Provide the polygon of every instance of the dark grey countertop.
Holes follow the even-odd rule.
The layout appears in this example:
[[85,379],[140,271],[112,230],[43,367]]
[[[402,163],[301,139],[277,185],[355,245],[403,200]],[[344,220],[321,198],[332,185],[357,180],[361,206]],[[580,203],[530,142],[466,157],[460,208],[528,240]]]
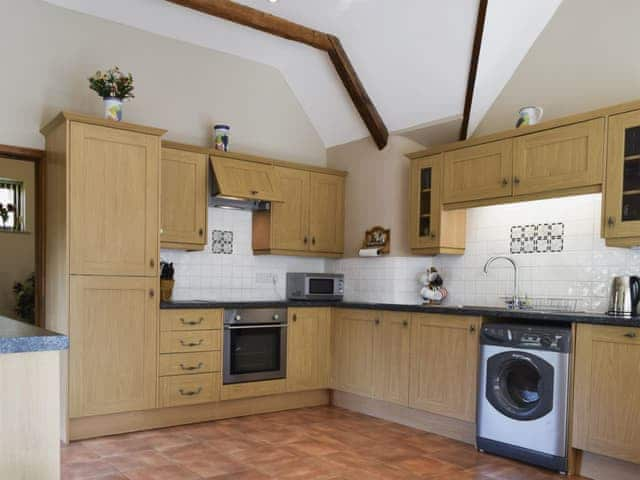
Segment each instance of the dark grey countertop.
[[13,353],[66,350],[69,345],[68,337],[60,334],[43,329],[27,323],[0,316],[0,354]]
[[368,309],[379,310],[475,316],[508,320],[526,320],[542,322],[556,322],[602,324],[619,326],[640,327],[640,315],[629,319],[611,316],[601,313],[571,312],[572,313],[517,310],[512,310],[496,307],[472,306],[436,306],[416,304],[389,304],[383,303],[312,301],[265,301],[247,302],[231,301],[227,302],[219,301],[194,300],[190,301],[161,302],[160,309],[217,308],[270,308],[331,306],[338,308]]

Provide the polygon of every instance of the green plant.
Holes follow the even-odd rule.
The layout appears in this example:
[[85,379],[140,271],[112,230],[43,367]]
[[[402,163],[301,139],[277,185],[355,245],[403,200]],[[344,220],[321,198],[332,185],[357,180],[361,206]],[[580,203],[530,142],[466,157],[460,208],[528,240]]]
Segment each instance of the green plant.
[[7,221],[9,216],[9,213],[14,211],[14,206],[11,204],[6,203],[6,207],[1,202],[0,204],[0,217],[4,225]]
[[16,303],[15,312],[21,319],[30,323],[35,323],[35,274],[32,273],[24,282],[16,282],[12,288],[16,298]]
[[97,71],[93,76],[89,78],[90,89],[96,91],[100,97],[105,98],[111,97],[123,100],[129,98],[134,98],[133,92],[134,88],[133,82],[133,78],[131,73],[126,74],[122,73],[118,67],[115,66],[105,72]]

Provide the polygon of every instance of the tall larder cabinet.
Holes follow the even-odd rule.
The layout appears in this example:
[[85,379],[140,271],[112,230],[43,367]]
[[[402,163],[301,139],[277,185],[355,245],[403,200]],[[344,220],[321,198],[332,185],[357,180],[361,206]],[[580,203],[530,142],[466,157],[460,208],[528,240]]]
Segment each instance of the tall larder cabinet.
[[157,348],[160,178],[160,140],[164,130],[63,112],[41,130],[46,139],[45,254],[46,326],[70,336],[70,349],[63,370],[63,430],[67,431],[66,438],[73,438],[73,421],[84,417],[156,408],[156,366]]

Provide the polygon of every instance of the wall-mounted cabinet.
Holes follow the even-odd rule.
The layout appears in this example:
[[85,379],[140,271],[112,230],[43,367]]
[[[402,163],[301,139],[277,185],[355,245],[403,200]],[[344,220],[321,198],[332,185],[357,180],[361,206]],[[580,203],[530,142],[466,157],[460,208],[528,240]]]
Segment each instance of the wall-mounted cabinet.
[[609,117],[608,130],[607,174],[605,191],[603,232],[608,246],[640,246],[640,110],[629,112]]
[[215,176],[215,186],[218,194],[226,197],[246,199],[252,199],[275,202],[279,202],[283,200],[280,188],[280,181],[272,161],[255,157],[250,157],[245,155],[212,150],[210,160]]
[[456,149],[444,153],[443,205],[447,208],[464,208],[501,203],[599,191],[603,182],[604,160],[604,118],[597,118],[592,120],[554,128],[526,135],[517,136],[517,129],[512,138]]
[[344,195],[345,181],[343,172],[320,169],[308,169],[277,165],[275,169],[280,180],[283,202],[272,203],[270,211],[255,212],[253,219],[253,249],[256,254],[273,254],[336,257],[342,255],[344,248]]
[[204,248],[207,242],[207,195],[208,173],[208,152],[204,149],[166,142],[163,142],[161,161],[161,222],[160,239],[162,248],[189,250],[200,250]]
[[409,242],[412,252],[416,254],[433,255],[442,253],[455,254],[464,254],[466,227],[466,210],[442,211],[442,172],[443,154],[415,159],[411,162],[410,188]]

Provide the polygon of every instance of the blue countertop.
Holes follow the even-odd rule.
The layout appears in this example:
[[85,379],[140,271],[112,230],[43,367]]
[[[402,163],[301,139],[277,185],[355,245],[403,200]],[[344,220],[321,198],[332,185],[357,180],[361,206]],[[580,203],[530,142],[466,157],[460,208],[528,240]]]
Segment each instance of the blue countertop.
[[48,351],[64,350],[68,349],[69,343],[67,336],[46,330],[27,323],[0,316],[0,354],[13,353]]

